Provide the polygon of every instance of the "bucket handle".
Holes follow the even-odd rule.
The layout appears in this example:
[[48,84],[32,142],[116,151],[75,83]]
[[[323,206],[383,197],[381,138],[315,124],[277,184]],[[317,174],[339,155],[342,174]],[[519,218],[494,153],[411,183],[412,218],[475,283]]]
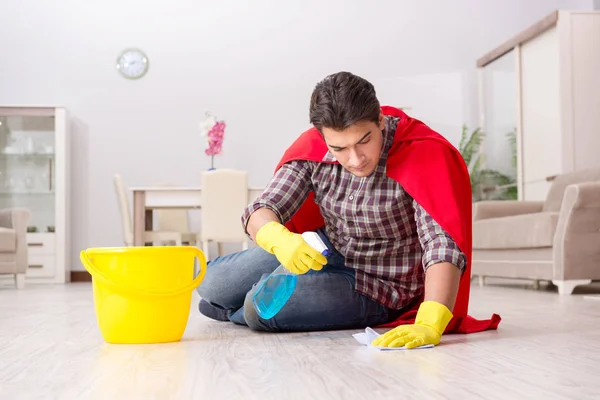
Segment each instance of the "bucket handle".
[[85,250],[82,250],[80,254],[80,258],[84,266],[94,278],[106,285],[121,291],[138,296],[157,297],[174,297],[188,292],[196,288],[203,280],[207,269],[205,256],[201,250],[195,247],[195,257],[200,261],[200,270],[197,277],[184,287],[168,292],[163,292],[149,291],[129,286],[118,286],[94,265],[89,258]]

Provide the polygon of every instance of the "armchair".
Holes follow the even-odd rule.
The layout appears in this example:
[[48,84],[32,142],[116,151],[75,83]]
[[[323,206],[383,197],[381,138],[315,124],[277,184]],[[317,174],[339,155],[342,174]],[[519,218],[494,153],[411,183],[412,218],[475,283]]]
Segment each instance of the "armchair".
[[0,274],[15,274],[16,287],[19,289],[24,288],[25,276],[28,266],[27,226],[29,222],[31,215],[30,211],[25,208],[13,208],[9,209],[0,209]]
[[558,288],[560,294],[571,294],[576,286],[588,284],[593,280],[600,280],[600,169],[573,172],[557,176],[554,180],[545,201],[485,201],[473,204],[473,248],[472,275],[479,276],[482,285],[484,277],[496,277],[509,278],[552,281]]

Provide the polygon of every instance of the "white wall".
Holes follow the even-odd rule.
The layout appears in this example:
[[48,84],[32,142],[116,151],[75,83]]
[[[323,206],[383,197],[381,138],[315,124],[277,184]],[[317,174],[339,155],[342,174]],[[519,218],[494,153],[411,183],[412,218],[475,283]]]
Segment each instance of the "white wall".
[[[413,106],[413,114],[427,121],[456,144],[463,121],[475,125],[477,112],[475,59],[555,8],[586,9],[594,7],[591,0],[459,0],[392,0],[379,2],[296,0],[291,1],[260,0],[227,2],[191,0],[163,1],[106,0],[102,2],[3,0],[0,16],[0,104],[54,104],[67,106],[73,118],[73,267],[81,269],[77,256],[79,248],[122,244],[117,205],[111,181],[112,173],[120,172],[129,186],[166,182],[197,185],[199,172],[209,166],[198,131],[198,122],[207,108],[228,123],[223,156],[217,160],[217,166],[249,169],[252,185],[265,185],[282,151],[308,124],[308,100],[314,84],[325,75],[342,69],[358,73],[376,84],[384,103]],[[127,46],[138,46],[148,53],[151,65],[148,75],[140,81],[126,81],[113,69],[117,54]]]

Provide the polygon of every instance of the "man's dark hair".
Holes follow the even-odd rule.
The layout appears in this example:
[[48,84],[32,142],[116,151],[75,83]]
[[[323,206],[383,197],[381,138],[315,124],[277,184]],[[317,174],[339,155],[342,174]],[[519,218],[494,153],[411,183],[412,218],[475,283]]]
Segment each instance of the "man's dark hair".
[[340,131],[360,121],[370,121],[378,123],[380,114],[380,104],[377,98],[374,86],[366,80],[349,72],[339,72],[328,76],[317,84],[311,96],[309,115],[311,123],[321,132],[323,127]]

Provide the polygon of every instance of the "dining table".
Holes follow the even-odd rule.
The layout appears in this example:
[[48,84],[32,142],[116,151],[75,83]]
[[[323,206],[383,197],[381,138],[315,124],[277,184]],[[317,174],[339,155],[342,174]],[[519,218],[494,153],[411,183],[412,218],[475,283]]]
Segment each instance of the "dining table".
[[[153,228],[153,211],[163,209],[200,209],[202,205],[202,187],[198,186],[141,186],[128,188],[133,194],[133,226],[134,246],[144,246],[144,231],[151,231]],[[265,187],[248,186],[248,203],[260,196]]]

